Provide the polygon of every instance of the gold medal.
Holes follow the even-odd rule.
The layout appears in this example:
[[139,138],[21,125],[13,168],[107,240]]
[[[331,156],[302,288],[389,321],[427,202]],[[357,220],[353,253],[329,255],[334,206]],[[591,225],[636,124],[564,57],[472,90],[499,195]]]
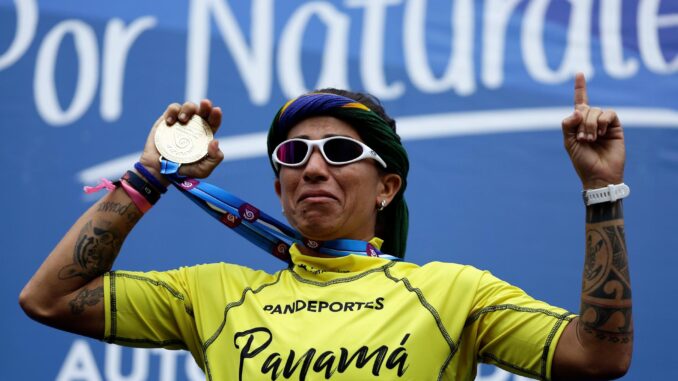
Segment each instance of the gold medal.
[[213,133],[208,123],[198,115],[195,115],[184,125],[177,123],[170,127],[163,121],[159,124],[154,137],[156,147],[163,157],[168,160],[181,164],[195,163],[207,155],[208,145],[213,138]]

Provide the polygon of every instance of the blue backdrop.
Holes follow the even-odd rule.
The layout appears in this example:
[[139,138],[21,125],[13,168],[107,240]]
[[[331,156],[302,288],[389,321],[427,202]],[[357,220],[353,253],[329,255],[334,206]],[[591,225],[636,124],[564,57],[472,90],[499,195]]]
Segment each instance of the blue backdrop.
[[[418,263],[436,260],[464,263],[488,270],[539,298],[577,312],[584,250],[584,208],[580,196],[581,186],[563,148],[559,122],[571,112],[574,72],[587,73],[591,104],[616,108],[626,129],[627,155],[626,181],[633,193],[625,203],[627,241],[633,280],[636,344],[632,368],[624,380],[678,380],[674,347],[678,308],[672,303],[678,288],[674,280],[678,242],[676,231],[678,175],[678,2],[654,0],[484,0],[428,1],[402,0],[284,1],[263,0],[121,1],[115,2],[0,0],[0,145],[6,180],[3,189],[1,322],[5,332],[0,357],[0,380],[199,380],[202,376],[186,353],[160,350],[143,351],[111,346],[53,330],[28,320],[16,304],[20,290],[70,225],[96,199],[84,195],[80,188],[103,177],[116,178],[136,160],[151,124],[170,102],[210,98],[226,112],[219,139],[227,158],[210,180],[281,218],[264,149],[264,134],[274,113],[285,100],[307,90],[330,85],[375,93],[397,120],[412,162],[407,198],[411,209],[409,260]],[[149,212],[128,239],[114,268],[149,270],[225,260],[274,272],[283,265],[215,222],[174,190]],[[490,367],[482,369],[477,380],[521,380]],[[160,230],[173,232],[169,237],[159,237]]]

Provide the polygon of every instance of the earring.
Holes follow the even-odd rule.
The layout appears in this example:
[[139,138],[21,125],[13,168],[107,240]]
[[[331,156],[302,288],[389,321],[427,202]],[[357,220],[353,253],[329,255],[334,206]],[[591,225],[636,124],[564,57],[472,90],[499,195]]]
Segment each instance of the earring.
[[382,199],[377,210],[379,211],[383,211],[385,208],[387,204],[386,200],[384,199]]

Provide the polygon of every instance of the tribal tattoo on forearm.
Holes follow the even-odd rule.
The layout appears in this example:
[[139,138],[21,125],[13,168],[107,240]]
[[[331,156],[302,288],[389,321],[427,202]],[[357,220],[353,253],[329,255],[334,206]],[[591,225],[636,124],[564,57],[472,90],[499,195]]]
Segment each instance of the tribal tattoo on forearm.
[[583,277],[580,322],[584,331],[595,336],[598,340],[603,340],[613,343],[629,343],[633,338],[632,307],[631,288],[624,229],[622,201],[611,203],[596,204],[587,207],[586,226],[586,253]]
[[101,286],[90,290],[86,288],[82,289],[74,299],[69,302],[70,309],[73,315],[79,315],[83,313],[86,306],[93,306],[97,304],[103,300],[104,295],[103,290],[103,286]]

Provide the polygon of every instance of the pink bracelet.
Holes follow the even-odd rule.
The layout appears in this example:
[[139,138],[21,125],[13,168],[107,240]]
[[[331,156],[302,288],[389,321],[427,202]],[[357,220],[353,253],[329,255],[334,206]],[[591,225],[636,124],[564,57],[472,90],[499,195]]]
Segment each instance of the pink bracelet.
[[152,206],[143,196],[124,180],[121,180],[121,185],[124,190],[131,199],[132,201],[142,213],[146,213]]
[[106,188],[109,192],[116,189],[116,187],[115,183],[114,183],[109,180],[105,178],[101,178],[100,183],[95,186],[84,186],[83,188],[84,192],[88,194],[95,193],[101,190],[102,189]]

